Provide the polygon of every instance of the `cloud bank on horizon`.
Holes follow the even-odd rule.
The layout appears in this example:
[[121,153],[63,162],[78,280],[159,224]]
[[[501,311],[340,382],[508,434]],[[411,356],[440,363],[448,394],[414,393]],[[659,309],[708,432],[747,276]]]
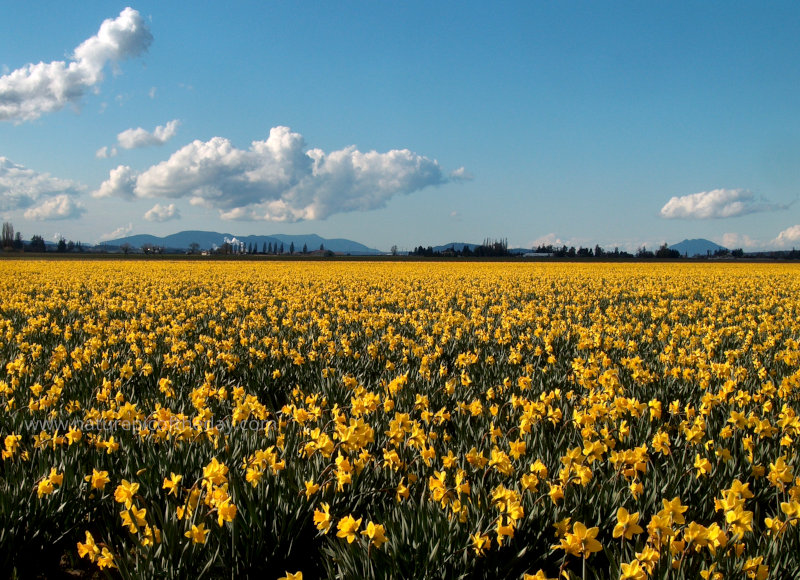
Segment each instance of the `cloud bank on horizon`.
[[766,250],[770,248],[786,249],[795,248],[800,244],[800,223],[786,228],[778,233],[776,237],[771,239],[755,238],[745,234],[735,233],[730,232],[723,234],[721,241],[723,246],[730,248],[741,248],[753,251],[760,250]]
[[794,225],[780,232],[774,241],[774,243],[781,247],[785,247],[798,244],[800,241],[800,224]]
[[451,181],[460,181],[472,177],[461,167],[445,177],[438,162],[406,149],[394,149],[385,153],[360,151],[354,146],[327,153],[319,149],[306,149],[304,138],[287,127],[279,126],[271,129],[267,140],[252,142],[248,150],[235,148],[227,138],[215,137],[207,141],[196,140],[173,153],[170,158],[141,172],[124,165],[118,166],[92,195],[97,198],[119,197],[127,199],[147,198],[188,199],[191,204],[218,210],[221,218],[229,220],[264,220],[280,222],[294,222],[304,220],[322,220],[336,213],[382,209],[394,195],[407,194]]
[[120,226],[111,232],[103,234],[98,238],[98,241],[101,242],[115,239],[128,236],[133,230],[133,224],[134,223],[130,222],[126,225]]
[[106,65],[137,56],[147,50],[153,38],[142,17],[136,10],[128,7],[124,9],[116,19],[107,19],[101,25],[97,34],[87,39],[76,48],[69,62],[59,61],[26,65],[0,77],[0,121],[11,121],[17,123],[34,120],[45,114],[57,111],[69,104],[78,104],[85,93],[103,81],[103,71]]
[[762,198],[758,199],[751,191],[743,189],[717,189],[672,198],[662,207],[660,214],[663,218],[672,219],[718,219],[736,217],[754,213],[788,209],[787,205],[770,203]]

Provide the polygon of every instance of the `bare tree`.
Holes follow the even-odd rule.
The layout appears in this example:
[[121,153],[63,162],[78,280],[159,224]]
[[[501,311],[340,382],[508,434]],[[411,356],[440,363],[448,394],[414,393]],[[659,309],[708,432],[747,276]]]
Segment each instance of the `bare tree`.
[[2,247],[5,249],[9,249],[13,247],[14,235],[14,230],[13,225],[9,222],[4,222],[2,228]]

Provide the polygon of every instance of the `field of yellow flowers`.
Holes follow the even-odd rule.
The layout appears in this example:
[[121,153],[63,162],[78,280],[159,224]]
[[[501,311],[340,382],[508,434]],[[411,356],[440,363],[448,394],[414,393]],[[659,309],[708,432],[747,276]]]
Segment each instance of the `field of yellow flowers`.
[[714,264],[529,264],[485,263],[18,261],[0,261],[0,567],[13,577],[107,574],[116,578],[180,577],[337,578],[783,578],[800,576],[800,418],[800,269],[792,265]]

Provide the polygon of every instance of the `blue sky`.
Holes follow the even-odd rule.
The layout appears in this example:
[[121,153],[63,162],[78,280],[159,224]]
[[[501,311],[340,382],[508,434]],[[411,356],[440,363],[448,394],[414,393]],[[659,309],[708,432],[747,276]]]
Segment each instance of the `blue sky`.
[[128,233],[166,234],[188,229],[218,230],[238,235],[281,233],[347,237],[380,249],[505,237],[512,246],[530,247],[540,242],[628,249],[698,237],[745,249],[800,247],[800,100],[800,4],[793,2],[413,2],[87,2],[0,4],[0,214],[28,239],[32,234],[93,242]]

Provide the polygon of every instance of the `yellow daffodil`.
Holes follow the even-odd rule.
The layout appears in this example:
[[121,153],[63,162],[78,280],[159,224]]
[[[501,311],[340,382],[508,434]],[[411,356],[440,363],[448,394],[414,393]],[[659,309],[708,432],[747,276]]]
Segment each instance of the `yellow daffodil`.
[[348,543],[352,543],[356,539],[356,535],[361,524],[362,519],[355,520],[350,514],[340,519],[337,525],[337,537],[347,539]]

